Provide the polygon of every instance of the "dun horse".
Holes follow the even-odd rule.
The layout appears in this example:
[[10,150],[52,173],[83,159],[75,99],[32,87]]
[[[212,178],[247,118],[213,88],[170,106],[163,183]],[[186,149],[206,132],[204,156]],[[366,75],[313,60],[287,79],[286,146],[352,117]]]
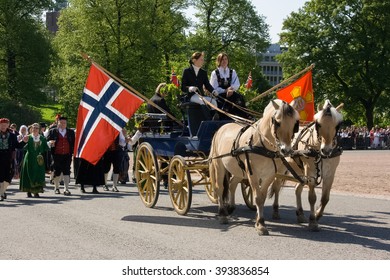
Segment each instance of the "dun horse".
[[[218,197],[220,223],[228,223],[227,215],[233,211],[234,207],[234,194],[238,183],[245,179],[249,182],[256,202],[257,214],[255,227],[260,235],[269,235],[268,231],[265,225],[263,210],[264,205],[267,195],[268,188],[274,179],[276,171],[276,165],[279,165],[279,160],[280,154],[287,155],[292,152],[291,143],[294,133],[298,130],[299,118],[299,114],[292,106],[281,100],[273,100],[267,106],[264,111],[263,118],[251,125],[243,128],[238,124],[234,123],[230,123],[223,126],[216,132],[213,138],[209,157],[210,163],[210,178]],[[230,200],[228,203],[229,197],[230,192]]]
[[[343,116],[337,111],[343,106],[339,106],[337,109],[333,107],[329,100],[326,100],[322,108],[318,108],[318,112],[314,117],[315,122],[313,126],[303,128],[294,140],[294,149],[309,151],[306,156],[300,156],[292,158],[286,158],[292,167],[298,174],[306,179],[309,189],[308,198],[310,205],[309,230],[318,231],[318,220],[322,217],[325,207],[329,200],[330,192],[334,179],[336,169],[340,161],[341,150],[337,145],[337,133]],[[278,205],[279,195],[283,180],[276,178],[270,191],[270,196],[275,195],[273,206],[274,211],[273,216],[275,219],[279,219]],[[303,211],[301,197],[304,184],[298,182],[295,189],[297,208],[297,220],[300,224],[306,221]],[[320,207],[315,211],[316,196],[315,187],[321,183],[322,179],[322,192]],[[280,169],[279,173],[284,173]]]

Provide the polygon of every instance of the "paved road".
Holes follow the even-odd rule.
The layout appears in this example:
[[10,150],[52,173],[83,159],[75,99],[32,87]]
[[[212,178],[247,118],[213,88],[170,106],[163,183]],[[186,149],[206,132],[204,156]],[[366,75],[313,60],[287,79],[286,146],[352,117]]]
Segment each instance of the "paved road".
[[[217,206],[210,203],[203,189],[194,189],[192,207],[187,216],[179,216],[173,211],[167,191],[163,190],[155,209],[149,209],[143,205],[134,184],[121,185],[119,193],[101,191],[101,194],[81,193],[73,184],[71,188],[72,196],[54,195],[53,188],[50,184],[41,198],[27,198],[25,193],[19,193],[16,180],[10,187],[8,199],[0,203],[1,226],[0,231],[4,241],[0,243],[0,259],[5,260],[23,259],[28,260],[37,259],[46,260],[69,259],[196,259],[277,259],[294,260],[313,259],[317,260],[330,259],[375,259],[390,260],[390,196],[380,199],[332,193],[330,202],[321,221],[321,232],[309,232],[305,225],[295,224],[293,189],[289,188],[283,190],[280,200],[282,221],[271,221],[271,201],[267,201],[265,209],[270,236],[257,236],[254,227],[254,213],[245,206],[238,191],[238,208],[229,225],[220,225],[216,218]],[[304,198],[304,207],[308,210],[308,204]]]

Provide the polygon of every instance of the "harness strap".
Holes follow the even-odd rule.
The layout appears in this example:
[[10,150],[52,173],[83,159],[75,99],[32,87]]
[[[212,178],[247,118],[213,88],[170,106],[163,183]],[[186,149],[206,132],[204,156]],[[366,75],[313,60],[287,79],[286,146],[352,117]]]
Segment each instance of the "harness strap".
[[303,180],[295,171],[287,161],[284,157],[281,157],[281,159],[283,163],[288,170],[293,176],[296,179],[302,184],[306,184],[305,183]]
[[260,146],[245,146],[232,151],[232,155],[235,156],[239,155],[243,153],[252,153],[264,156],[268,158],[277,158],[281,157],[278,152],[272,151],[267,149],[267,148]]
[[294,144],[292,146],[293,150],[297,150],[298,146],[299,143],[309,128],[315,124],[315,122],[311,122],[302,129],[296,139]]
[[[250,126],[246,126],[242,128],[241,128],[234,141],[231,150],[231,155],[236,158],[237,161],[239,166],[243,172],[244,174],[245,167],[244,163],[241,160],[237,154],[235,156],[234,152],[237,148],[237,145],[239,140],[241,136],[249,127]],[[249,163],[249,160],[247,154],[246,155],[248,166],[248,168],[250,172],[251,175],[252,173]],[[251,139],[250,142],[251,144]]]

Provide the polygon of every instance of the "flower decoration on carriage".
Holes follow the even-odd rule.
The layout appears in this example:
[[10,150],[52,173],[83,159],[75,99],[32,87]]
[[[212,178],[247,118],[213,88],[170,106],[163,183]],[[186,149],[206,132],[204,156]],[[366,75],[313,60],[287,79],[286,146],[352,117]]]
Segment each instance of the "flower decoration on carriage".
[[300,120],[303,122],[312,121],[314,116],[314,97],[312,85],[312,71],[310,70],[304,75],[300,78],[286,87],[278,91],[277,92],[277,97],[282,100],[283,100],[289,103],[295,100],[295,109],[299,112],[300,116]]

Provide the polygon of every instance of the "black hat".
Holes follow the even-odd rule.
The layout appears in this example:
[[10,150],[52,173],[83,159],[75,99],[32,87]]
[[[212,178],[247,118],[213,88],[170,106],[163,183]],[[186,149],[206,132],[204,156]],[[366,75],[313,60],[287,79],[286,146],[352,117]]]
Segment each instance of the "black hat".
[[42,122],[38,124],[41,126],[39,127],[43,128],[47,127],[47,124],[43,122]]
[[67,120],[67,117],[62,116],[58,118],[60,119],[58,120]]

